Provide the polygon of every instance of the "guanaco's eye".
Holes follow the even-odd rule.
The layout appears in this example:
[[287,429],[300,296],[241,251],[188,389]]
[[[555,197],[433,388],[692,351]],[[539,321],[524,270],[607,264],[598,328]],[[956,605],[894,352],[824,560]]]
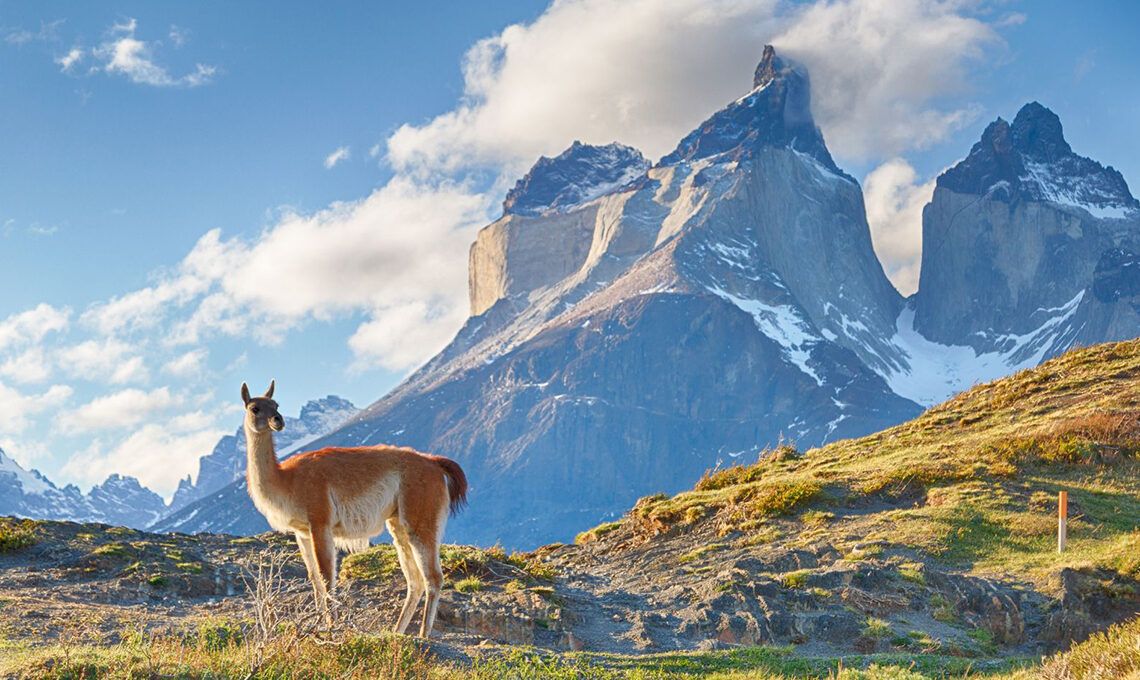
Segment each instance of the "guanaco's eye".
[[255,406],[251,408],[251,412],[256,415],[259,414],[259,407]]

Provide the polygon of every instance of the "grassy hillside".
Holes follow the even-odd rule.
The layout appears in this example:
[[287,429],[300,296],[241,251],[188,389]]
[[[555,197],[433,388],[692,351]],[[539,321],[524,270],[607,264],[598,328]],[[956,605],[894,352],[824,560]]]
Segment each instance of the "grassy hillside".
[[[397,610],[403,586],[390,547],[381,546],[347,560],[342,572],[345,619],[332,631],[319,628],[308,614],[308,593],[294,555],[284,571],[288,596],[270,606],[256,592],[217,596],[242,581],[234,565],[240,552],[279,549],[281,540],[139,535],[58,523],[0,522],[0,677],[359,678],[527,678],[781,680],[928,680],[982,676],[996,680],[1139,678],[1140,548],[1140,340],[1076,350],[1031,370],[971,389],[909,422],[874,435],[803,452],[785,445],[755,464],[710,472],[689,492],[643,498],[624,518],[581,533],[576,546],[550,546],[526,556],[456,547],[445,550],[449,584],[439,638],[429,645],[379,633]],[[101,623],[96,635],[34,635],[45,620],[27,618],[36,610]],[[1069,550],[1056,551],[1056,496],[1061,489],[1070,492]],[[828,640],[796,633],[820,620],[851,623]],[[757,647],[737,619],[766,613],[775,618],[750,624],[765,634]],[[45,606],[58,588],[42,588],[58,578],[69,580],[63,599]],[[563,651],[612,640],[615,651]],[[88,611],[85,596],[100,603]],[[790,632],[774,632],[782,620]]]
[[[622,523],[601,526],[579,537],[584,542],[605,534],[630,541],[712,524],[723,536],[736,535],[737,541],[806,543],[820,537],[848,547],[869,544],[911,548],[920,556],[977,573],[1022,579],[1044,588],[1062,567],[1104,568],[1133,579],[1140,571],[1140,483],[1137,459],[1140,443],[1140,340],[1072,351],[1037,368],[969,390],[902,425],[859,439],[842,441],[801,454],[786,446],[754,465],[735,467],[707,474],[690,493],[643,498]],[[1056,552],[1056,503],[1058,490],[1068,490],[1070,502],[1069,551]]]

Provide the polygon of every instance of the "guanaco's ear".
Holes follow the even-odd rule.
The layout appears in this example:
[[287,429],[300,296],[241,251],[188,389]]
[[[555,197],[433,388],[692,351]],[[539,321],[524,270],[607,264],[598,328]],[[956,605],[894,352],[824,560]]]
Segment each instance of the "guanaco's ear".
[[250,402],[251,398],[250,392],[247,384],[243,381],[241,388],[241,396],[245,404],[248,404]]
[[264,396],[266,398],[272,398],[274,392],[275,386],[275,380],[271,380],[270,385]]

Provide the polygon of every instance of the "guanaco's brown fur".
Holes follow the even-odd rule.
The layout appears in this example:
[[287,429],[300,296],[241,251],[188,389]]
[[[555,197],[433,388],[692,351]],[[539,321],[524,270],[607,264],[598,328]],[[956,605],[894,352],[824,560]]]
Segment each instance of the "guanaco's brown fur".
[[330,622],[329,594],[337,582],[337,547],[359,551],[387,527],[393,538],[407,586],[406,599],[394,631],[404,634],[420,598],[427,592],[419,634],[426,637],[431,633],[443,580],[438,548],[449,512],[456,512],[466,500],[467,484],[463,471],[455,461],[401,447],[382,446],[350,448],[326,448],[296,455],[278,464],[271,432],[283,429],[284,421],[273,398],[274,382],[262,397],[251,397],[246,383],[241,390],[246,409],[244,428],[247,441],[247,484],[252,501],[274,529],[294,533],[314,588],[318,609]]

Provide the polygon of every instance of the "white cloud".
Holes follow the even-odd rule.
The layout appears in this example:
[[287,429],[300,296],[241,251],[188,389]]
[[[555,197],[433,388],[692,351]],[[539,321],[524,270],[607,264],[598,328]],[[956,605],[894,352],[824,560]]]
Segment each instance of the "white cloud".
[[183,47],[189,39],[189,30],[171,24],[168,36],[175,48],[179,48]]
[[126,330],[130,331],[151,328],[158,324],[172,308],[188,302],[207,289],[210,281],[197,275],[192,269],[184,265],[178,274],[164,279],[153,286],[141,289],[92,306],[81,315],[80,322],[104,335]]
[[656,158],[672,149],[677,141],[710,113],[747,91],[764,42],[773,42],[780,51],[804,61],[816,83],[813,93],[815,115],[834,151],[845,158],[886,157],[936,142],[977,114],[974,106],[962,105],[943,110],[930,102],[966,91],[966,65],[1000,41],[992,27],[966,14],[961,3],[908,0],[886,3],[870,0],[841,0],[802,7],[765,0],[568,0],[552,4],[534,23],[514,25],[470,48],[464,61],[465,95],[457,107],[422,125],[403,125],[387,140],[388,160],[400,171],[454,171],[478,164],[503,165],[516,172],[540,156],[559,152],[576,139],[591,143],[625,142]]
[[169,388],[164,386],[148,392],[136,389],[128,389],[95,399],[77,408],[65,417],[64,427],[70,431],[81,432],[129,427],[144,422],[156,412],[162,412],[179,404],[180,400],[171,395]]
[[62,469],[62,474],[94,484],[100,482],[113,472],[136,477],[141,483],[169,499],[181,479],[195,471],[198,459],[209,452],[221,436],[228,433],[224,430],[212,427],[189,431],[178,431],[163,424],[149,423],[139,428],[104,454],[104,442],[96,440],[88,449],[74,455]]
[[202,64],[196,64],[194,70],[179,77],[172,76],[166,68],[155,62],[151,44],[136,38],[137,21],[133,18],[124,23],[116,24],[111,28],[109,39],[92,50],[92,55],[103,62],[103,68],[107,73],[123,75],[134,83],[162,87],[195,87],[209,83],[216,72],[216,67]]
[[51,374],[51,363],[42,347],[34,346],[17,355],[8,357],[0,367],[0,374],[20,383],[35,383],[45,381]]
[[965,13],[963,3],[925,0],[897,0],[887,3],[870,0],[851,0],[835,2],[818,2],[798,12],[788,29],[772,40],[774,45],[805,64],[813,80],[813,110],[831,148],[839,157],[855,159],[887,158],[908,150],[926,148],[978,117],[980,109],[977,105],[938,105],[950,97],[969,92],[968,64],[982,60],[988,48],[1003,44],[993,27]]
[[[200,265],[196,271],[213,278],[219,289],[202,299],[191,318],[177,326],[172,336],[183,342],[200,342],[210,331],[236,336],[248,335],[264,345],[280,341],[289,328],[307,318],[325,319],[357,311],[369,312],[371,319],[354,338],[352,349],[382,365],[407,367],[425,359],[452,336],[466,312],[466,252],[477,228],[486,220],[489,204],[487,197],[450,182],[427,186],[399,176],[361,201],[337,204],[311,216],[289,214],[251,243],[237,238],[222,242],[217,232],[206,234],[186,261],[212,264],[210,271]],[[375,324],[395,323],[406,327],[414,310],[428,329],[401,335],[382,334]],[[393,356],[383,359],[376,355],[389,352]]]
[[59,350],[57,360],[60,367],[72,377],[96,381],[103,380],[116,384],[146,381],[147,371],[142,357],[136,355],[137,348],[116,338],[108,337],[100,340],[92,339]]
[[350,149],[346,146],[341,146],[326,157],[323,163],[326,169],[330,169],[340,163],[349,159],[350,157]]
[[918,289],[922,247],[922,214],[924,206],[931,200],[936,180],[920,182],[913,167],[903,159],[894,159],[881,165],[867,175],[864,181],[864,200],[874,248],[888,276],[903,295],[909,295]]
[[205,359],[208,355],[208,351],[202,348],[189,351],[167,362],[162,368],[163,372],[179,378],[189,378],[201,373]]
[[67,308],[57,308],[42,302],[35,308],[12,315],[0,322],[0,350],[20,344],[39,343],[48,333],[62,331],[68,328],[71,311]]
[[65,55],[54,60],[60,66],[62,71],[67,72],[84,58],[85,52],[81,47],[74,47]]
[[462,305],[444,303],[435,305],[419,300],[415,300],[399,305],[377,309],[372,314],[372,320],[361,325],[347,342],[357,358],[356,368],[363,369],[379,366],[391,370],[405,370],[419,364],[442,349],[466,317],[466,309]]
[[29,424],[30,418],[65,402],[73,393],[72,388],[66,385],[54,385],[41,394],[24,394],[0,382],[0,433],[21,433]]
[[31,470],[35,465],[37,460],[49,460],[51,452],[42,442],[30,441],[25,438],[0,437],[0,450],[26,470]]

